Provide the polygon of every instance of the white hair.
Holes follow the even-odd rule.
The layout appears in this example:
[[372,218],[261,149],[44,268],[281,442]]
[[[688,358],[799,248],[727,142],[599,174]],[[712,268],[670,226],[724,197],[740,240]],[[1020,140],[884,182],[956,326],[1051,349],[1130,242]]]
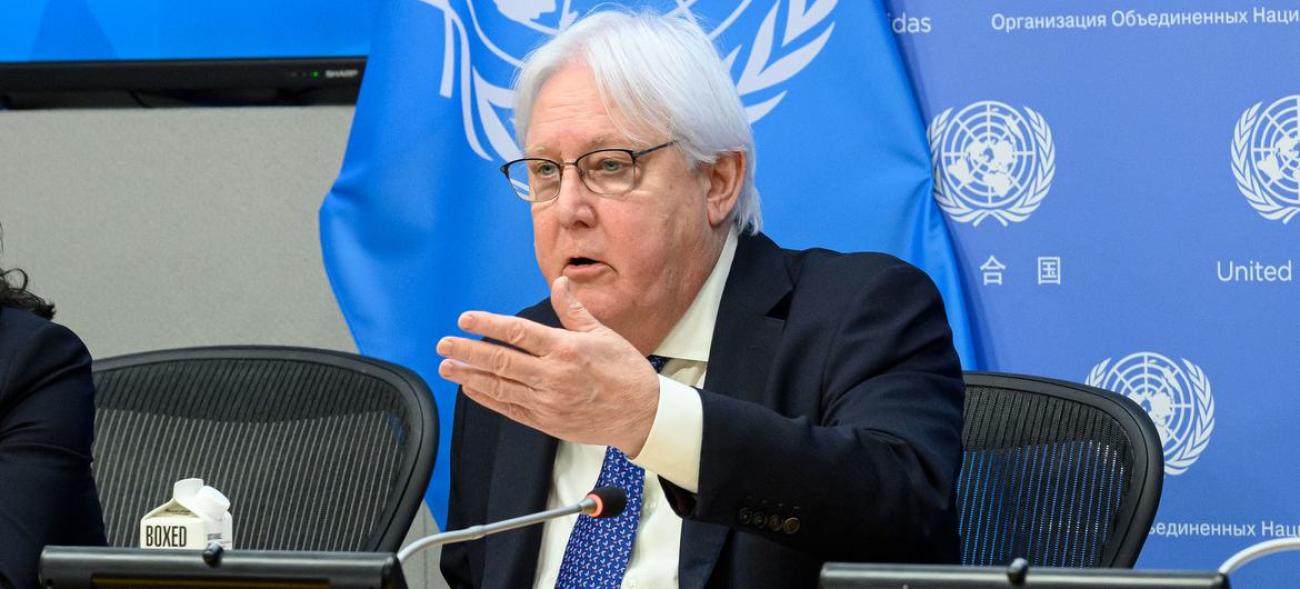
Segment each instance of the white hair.
[[755,157],[752,130],[734,83],[711,40],[689,14],[664,15],[649,11],[635,13],[622,10],[607,10],[589,14],[529,54],[522,63],[515,85],[515,127],[521,145],[526,145],[526,135],[536,96],[549,77],[569,64],[582,63],[592,69],[601,99],[622,117],[614,123],[633,140],[651,140],[635,133],[647,132],[677,140],[676,146],[692,165],[711,164],[723,153],[744,153],[745,171],[733,217],[737,228],[756,233],[762,228],[759,196],[754,184]]

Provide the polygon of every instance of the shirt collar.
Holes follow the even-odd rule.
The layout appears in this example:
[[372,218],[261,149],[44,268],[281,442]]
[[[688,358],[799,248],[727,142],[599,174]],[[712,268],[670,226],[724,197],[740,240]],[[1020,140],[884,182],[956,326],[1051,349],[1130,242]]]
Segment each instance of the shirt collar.
[[723,249],[710,274],[685,313],[655,350],[654,355],[703,362],[708,362],[713,332],[724,289],[732,264],[738,240],[738,230],[733,226],[728,233]]

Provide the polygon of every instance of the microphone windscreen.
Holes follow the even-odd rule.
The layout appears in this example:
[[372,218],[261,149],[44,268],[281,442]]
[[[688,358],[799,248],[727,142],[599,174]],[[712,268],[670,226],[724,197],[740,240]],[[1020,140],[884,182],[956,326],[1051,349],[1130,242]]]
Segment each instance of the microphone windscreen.
[[588,515],[593,518],[599,518],[616,517],[621,514],[627,505],[627,496],[623,489],[615,487],[598,487],[588,493],[587,497],[596,501],[597,505],[595,511]]

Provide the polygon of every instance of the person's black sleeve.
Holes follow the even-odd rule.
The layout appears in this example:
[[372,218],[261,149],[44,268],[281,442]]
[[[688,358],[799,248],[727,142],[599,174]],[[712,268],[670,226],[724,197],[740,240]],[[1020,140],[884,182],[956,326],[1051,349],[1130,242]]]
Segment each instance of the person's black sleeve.
[[[463,440],[465,414],[468,410],[465,406],[468,402],[462,393],[458,392],[455,409],[455,421],[452,432],[451,470],[453,474],[451,478],[452,484],[445,531],[467,527],[466,500],[461,499],[471,492],[467,489],[458,488],[457,484],[465,478],[453,476],[465,467],[460,463]],[[440,569],[449,586],[455,588],[473,586],[468,546],[464,542],[442,546],[440,558]]]
[[664,480],[670,500],[679,515],[757,534],[828,561],[954,562],[958,557],[954,487],[961,456],[960,438],[964,389],[941,298],[929,278],[911,266],[896,266],[867,282],[836,328],[817,391],[788,391],[792,395],[817,395],[820,411],[817,418],[788,417],[756,404],[706,390],[701,391],[704,421],[698,494],[692,494]]
[[46,545],[101,545],[105,544],[102,518],[90,467],[94,417],[91,359],[82,342],[69,330],[54,323],[44,323],[12,349],[0,349],[7,371],[0,371],[0,569],[0,587],[36,587],[38,556]]

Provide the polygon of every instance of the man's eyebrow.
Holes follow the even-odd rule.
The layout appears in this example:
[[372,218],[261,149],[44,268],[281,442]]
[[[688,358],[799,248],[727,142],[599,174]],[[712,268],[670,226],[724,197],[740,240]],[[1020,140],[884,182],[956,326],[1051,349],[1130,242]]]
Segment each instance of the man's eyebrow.
[[621,148],[633,143],[625,137],[618,135],[608,134],[595,137],[587,141],[583,144],[584,148],[584,152],[606,148]]
[[[597,150],[608,148],[614,148],[618,149],[633,148],[634,142],[623,136],[614,134],[598,135],[581,143],[582,148],[579,152],[571,155],[574,157]],[[556,156],[556,150],[544,144],[540,144],[524,149],[524,155],[529,157],[534,156]]]

